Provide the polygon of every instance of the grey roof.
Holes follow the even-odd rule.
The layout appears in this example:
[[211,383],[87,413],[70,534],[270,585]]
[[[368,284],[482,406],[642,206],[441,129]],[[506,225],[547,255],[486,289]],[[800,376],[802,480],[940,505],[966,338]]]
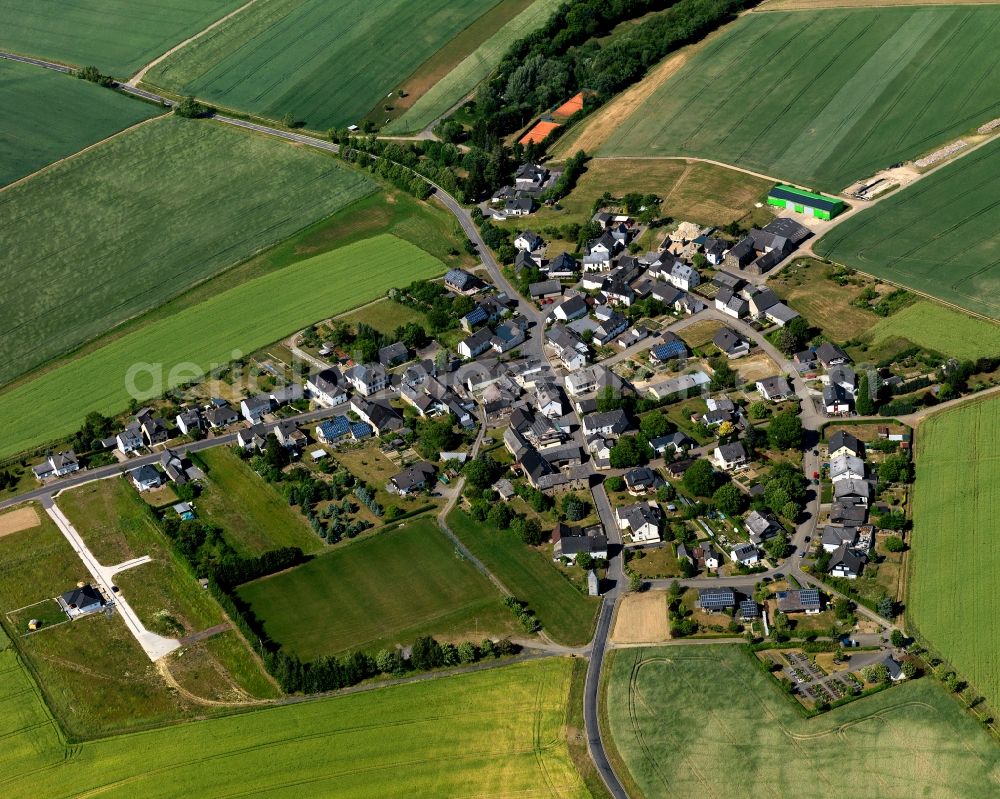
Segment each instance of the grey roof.
[[561,293],[562,289],[561,283],[557,280],[552,279],[529,284],[529,293],[531,297],[539,297],[551,294],[556,294]]
[[864,563],[864,559],[853,551],[844,542],[831,556],[828,569],[832,572],[835,567],[841,566],[851,573],[857,575],[861,573]]
[[308,378],[308,382],[324,393],[336,393],[340,391],[343,383],[343,378],[338,369],[328,368],[319,371],[315,373]]
[[488,328],[484,327],[464,339],[462,343],[465,343],[473,353],[489,345],[493,337],[493,333]]
[[735,606],[735,594],[733,590],[728,588],[709,588],[707,589],[699,589],[698,605],[704,609],[727,609]]
[[70,590],[62,594],[61,597],[67,606],[76,608],[87,607],[96,604],[104,604],[104,600],[100,593],[91,584],[86,584]]
[[792,589],[790,590],[776,592],[778,610],[784,613],[790,613],[821,609],[821,601],[819,591],[815,589]]
[[579,295],[575,295],[566,299],[558,306],[568,318],[572,317],[580,313],[585,313],[587,309],[587,304],[584,298]]
[[781,375],[764,378],[758,381],[758,385],[762,386],[767,396],[778,396],[782,395],[786,396],[793,392],[788,379]]
[[391,481],[398,489],[407,491],[419,486],[423,485],[433,477],[435,473],[435,469],[433,465],[425,461],[421,461],[406,468],[392,477]]
[[154,481],[158,482],[162,479],[158,470],[150,464],[145,464],[129,472],[132,479],[140,483],[148,483]]
[[833,452],[843,447],[847,448],[856,455],[860,455],[863,451],[863,446],[860,440],[846,431],[842,430],[838,430],[830,437],[829,444],[829,451]]
[[526,240],[530,246],[530,250],[534,250],[543,245],[545,241],[538,234],[530,230],[525,230],[516,238],[522,238]]
[[548,264],[547,271],[577,271],[579,267],[578,261],[567,252],[562,252]]
[[713,339],[713,343],[723,351],[728,353],[740,348],[748,343],[734,331],[726,326],[717,331]]
[[852,523],[862,524],[867,517],[867,507],[855,505],[853,502],[845,501],[834,501],[831,506],[831,521],[835,522]]
[[767,316],[785,325],[792,320],[799,317],[800,314],[783,303],[779,302],[768,307],[765,312]]
[[831,525],[824,526],[822,537],[822,544],[825,546],[829,545],[838,547],[844,544],[853,545],[857,537],[857,529],[854,527],[843,527]]
[[744,459],[748,456],[742,442],[736,441],[724,444],[720,444],[718,448],[723,458],[728,462]]
[[379,349],[378,354],[379,361],[382,365],[387,367],[407,360],[408,356],[408,350],[405,344],[401,342],[395,342]]
[[816,356],[825,366],[829,366],[833,362],[839,360],[846,362],[850,360],[844,351],[836,345],[829,342],[823,342],[816,350]]
[[481,282],[477,277],[466,271],[458,268],[453,268],[448,271],[444,277],[446,284],[451,285],[463,291],[480,284]]
[[595,430],[610,427],[613,432],[622,432],[628,428],[629,424],[628,417],[624,410],[619,408],[610,411],[594,413],[583,418],[583,425],[586,430]]

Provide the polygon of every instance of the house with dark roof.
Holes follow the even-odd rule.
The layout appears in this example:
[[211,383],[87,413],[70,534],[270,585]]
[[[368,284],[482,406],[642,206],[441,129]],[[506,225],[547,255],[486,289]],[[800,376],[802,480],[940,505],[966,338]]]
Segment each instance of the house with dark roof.
[[729,443],[721,444],[714,449],[713,455],[713,459],[717,466],[726,471],[733,471],[744,467],[750,462],[746,451],[742,443],[738,441]]
[[713,338],[713,344],[731,359],[735,359],[744,356],[749,352],[750,346],[750,342],[746,339],[742,337],[729,327],[724,327],[717,331]]
[[395,342],[378,349],[378,361],[383,367],[388,368],[404,362],[409,359],[409,353],[405,344],[401,342]]
[[663,334],[661,342],[653,346],[650,350],[650,355],[653,360],[662,363],[675,358],[683,358],[687,356],[688,352],[685,342],[673,332],[668,331]]
[[71,620],[101,610],[105,604],[105,600],[98,590],[90,584],[80,584],[75,588],[63,593],[58,599],[58,603]]
[[578,261],[568,253],[564,251],[545,265],[543,269],[549,277],[557,279],[561,278],[572,279],[580,270],[580,266]]
[[699,608],[707,612],[711,613],[729,610],[735,608],[736,604],[736,596],[734,591],[730,588],[707,588],[703,589],[699,589],[697,603]]
[[615,508],[615,515],[619,529],[625,532],[632,544],[651,543],[658,543],[661,539],[659,527],[662,517],[662,512],[655,502],[649,501]]
[[553,317],[561,321],[566,322],[573,321],[587,315],[588,307],[585,298],[580,295],[575,295],[567,298],[553,309]]
[[651,490],[655,490],[663,481],[653,470],[647,467],[635,467],[625,472],[624,477],[624,481],[629,494],[636,496],[644,494]]
[[175,422],[182,435],[188,435],[192,434],[196,431],[202,430],[205,424],[199,408],[184,409],[176,415]]
[[833,552],[829,560],[828,570],[831,575],[853,580],[861,575],[865,561],[864,557],[851,550],[845,542]]
[[305,385],[309,396],[318,404],[325,407],[331,407],[347,402],[347,390],[346,381],[338,369],[326,368],[309,376]]
[[528,289],[529,296],[535,300],[544,299],[558,296],[562,294],[562,284],[557,280],[551,279],[529,284]]
[[825,368],[829,369],[830,367],[849,363],[850,360],[846,353],[838,346],[829,342],[824,342],[816,348],[815,355]]
[[167,441],[169,437],[169,429],[166,423],[162,418],[149,416],[141,421],[140,427],[144,441],[150,446]]
[[404,496],[409,496],[432,486],[436,472],[435,467],[427,461],[421,461],[402,470],[390,479],[386,487],[388,491]]
[[667,456],[668,451],[674,454],[683,454],[685,450],[693,443],[689,438],[679,431],[667,435],[650,440],[649,444],[657,455],[663,457]]
[[372,402],[360,397],[353,397],[350,404],[351,409],[380,436],[393,431],[401,429],[404,425],[403,417],[396,410],[387,403],[380,401]]
[[497,327],[491,342],[491,346],[494,351],[500,353],[504,353],[521,345],[525,340],[525,325],[521,322],[525,321],[522,316],[517,319],[513,319],[503,323]]
[[831,435],[828,446],[830,459],[843,455],[850,455],[858,457],[864,457],[864,450],[862,442],[857,438],[845,430],[838,430]]
[[615,311],[608,319],[600,323],[594,332],[594,341],[601,346],[605,346],[615,338],[626,330],[628,326],[628,319],[623,315]]
[[585,553],[594,558],[608,558],[608,541],[602,526],[598,524],[590,527],[574,526],[559,522],[552,531],[551,538],[553,545],[553,560],[564,558],[574,563],[578,555]]
[[43,463],[31,468],[37,479],[41,481],[53,477],[60,477],[78,471],[80,467],[78,459],[73,450],[71,449],[48,455]]
[[744,566],[752,566],[760,561],[759,553],[756,546],[751,543],[741,543],[734,546],[730,553],[730,557],[734,562]]
[[367,397],[388,387],[389,383],[389,377],[384,367],[378,363],[357,364],[345,372],[344,376],[348,383],[360,394]]
[[600,435],[605,437],[618,436],[625,432],[629,427],[629,421],[626,412],[619,408],[609,411],[590,414],[584,417],[582,421],[583,433],[588,438],[595,435]]
[[126,455],[144,447],[144,441],[139,422],[133,422],[116,435],[116,447],[121,453]]
[[857,539],[857,527],[844,527],[832,525],[827,525],[823,527],[822,540],[822,545],[824,550],[828,552],[833,553],[845,545],[849,548],[853,547]]
[[321,422],[314,429],[317,440],[325,444],[333,444],[350,434],[350,420],[345,416],[337,416],[332,419]]
[[544,241],[541,236],[530,230],[525,230],[514,240],[513,244],[516,249],[530,252],[541,249],[544,245]]
[[464,270],[456,268],[452,268],[447,272],[444,279],[444,283],[446,287],[458,293],[465,294],[473,294],[480,290],[484,284],[479,278]]
[[866,521],[868,512],[867,507],[846,499],[841,501],[835,501],[831,504],[830,517],[831,523],[856,526],[862,524]]
[[163,478],[159,471],[151,464],[145,464],[129,472],[129,478],[138,491],[143,492],[157,488],[164,484]]
[[756,388],[761,397],[772,402],[779,402],[788,399],[794,395],[794,391],[788,379],[780,375],[769,377],[756,381]]
[[464,339],[457,345],[456,350],[460,356],[466,359],[472,359],[492,348],[494,335],[489,328],[484,327]]
[[751,510],[743,520],[749,534],[751,542],[755,544],[760,544],[761,542],[778,534],[782,529],[774,516],[768,513],[761,513],[756,510]]
[[234,408],[227,403],[216,405],[206,411],[206,420],[211,428],[218,428],[227,426],[233,424],[239,420],[240,416]]
[[776,592],[775,596],[778,611],[786,614],[795,613],[805,613],[811,615],[819,614],[822,609],[820,593],[817,589],[791,589]]

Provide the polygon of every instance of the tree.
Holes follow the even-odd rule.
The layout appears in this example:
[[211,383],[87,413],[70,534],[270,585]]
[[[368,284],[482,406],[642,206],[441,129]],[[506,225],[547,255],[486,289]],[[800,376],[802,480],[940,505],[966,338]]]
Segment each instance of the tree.
[[604,484],[607,491],[615,492],[622,491],[625,487],[624,479],[619,476],[611,476],[605,480]]
[[734,517],[741,513],[745,507],[747,501],[746,496],[735,484],[729,483],[718,487],[712,496],[713,502],[718,510],[727,516]]
[[790,409],[779,413],[772,419],[768,427],[768,441],[773,448],[783,450],[800,448],[802,444],[803,431],[801,421],[796,413]]
[[908,679],[914,679],[917,675],[917,667],[911,660],[905,660],[901,665],[901,669],[904,676]]
[[629,590],[633,592],[638,592],[642,590],[643,586],[643,579],[637,572],[631,572],[629,579]]
[[562,511],[568,520],[573,521],[578,521],[584,518],[587,514],[589,509],[588,504],[579,498],[576,494],[568,493],[562,498],[561,507]]
[[650,440],[667,435],[671,430],[672,425],[667,418],[661,411],[657,409],[649,413],[640,420],[640,430],[645,437]]
[[748,414],[751,420],[757,421],[766,418],[770,412],[769,406],[763,401],[757,400],[759,401],[752,402],[748,407]]
[[377,669],[380,673],[389,674],[395,673],[401,670],[402,663],[398,652],[394,650],[383,649],[376,655],[375,664]]
[[716,486],[716,475],[710,462],[704,459],[699,459],[687,469],[682,479],[684,486],[694,495],[707,497],[712,495]]
[[863,373],[859,379],[855,406],[857,414],[863,416],[869,416],[875,414],[875,404],[871,396],[870,385],[868,375]]
[[422,636],[415,641],[412,648],[410,660],[414,668],[418,670],[427,670],[439,667],[443,661],[443,655],[440,644],[430,636]]
[[467,483],[475,488],[483,489],[493,485],[499,475],[500,467],[488,454],[483,454],[467,462],[463,470]]
[[894,614],[895,603],[891,597],[887,595],[882,595],[877,601],[875,607],[877,613],[881,616],[889,619],[893,618]]
[[613,386],[608,385],[601,391],[596,400],[597,411],[602,413],[623,408],[623,401],[621,396],[615,392]]
[[897,648],[902,648],[905,644],[906,639],[904,634],[899,629],[894,629],[891,634],[890,640],[893,646]]
[[668,502],[674,499],[676,495],[676,491],[673,485],[669,483],[665,483],[657,489],[657,500],[661,502]]
[[722,422],[717,429],[717,435],[720,441],[727,439],[738,431],[732,422],[727,420]]
[[478,658],[479,654],[475,644],[471,642],[467,641],[462,643],[458,646],[458,653],[459,661],[466,664],[475,662]]
[[199,118],[211,115],[211,109],[203,104],[196,101],[194,97],[189,95],[185,97],[176,105],[174,110],[176,115],[185,118]]
[[588,553],[584,552],[579,554],[576,559],[576,563],[585,571],[588,571],[593,568],[594,560],[592,556]]
[[614,468],[624,468],[641,465],[647,463],[652,455],[652,449],[646,441],[637,435],[621,436],[615,443],[610,452],[610,465]]
[[544,538],[541,526],[538,520],[533,518],[527,519],[520,517],[516,517],[512,523],[512,527],[517,532],[524,543],[530,546],[537,546],[541,544]]
[[877,663],[867,666],[862,670],[862,674],[865,680],[870,683],[886,683],[890,680],[888,670],[884,663]]
[[905,544],[903,540],[900,536],[888,536],[884,542],[884,546],[887,551],[894,553],[902,552],[905,548]]
[[785,355],[790,356],[803,349],[808,339],[808,325],[802,317],[796,317],[784,326],[778,334],[776,338],[776,345]]
[[713,372],[710,384],[711,390],[718,391],[736,387],[738,376],[736,372],[730,367],[726,358],[716,358],[711,361]]
[[764,544],[764,548],[768,555],[773,560],[780,560],[786,556],[789,548],[789,543],[787,534],[784,531],[773,537]]
[[801,507],[794,501],[789,501],[783,504],[779,512],[781,515],[790,521],[795,522],[797,519],[801,511]]
[[510,527],[511,523],[515,516],[515,512],[506,503],[500,502],[492,505],[487,515],[487,521],[493,526],[499,529],[506,529]]

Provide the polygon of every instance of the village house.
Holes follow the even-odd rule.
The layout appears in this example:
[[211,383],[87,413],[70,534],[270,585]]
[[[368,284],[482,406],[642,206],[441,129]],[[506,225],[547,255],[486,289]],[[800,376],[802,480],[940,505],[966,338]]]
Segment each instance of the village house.
[[513,245],[518,250],[532,252],[541,249],[544,245],[544,240],[536,233],[530,230],[524,230],[518,237],[514,239]]
[[505,353],[524,343],[525,339],[525,329],[527,321],[523,316],[516,319],[508,320],[497,327],[491,341],[491,348],[498,353]]
[[624,477],[626,488],[629,494],[633,496],[637,496],[645,494],[650,491],[655,489],[663,483],[662,479],[651,469],[647,467],[635,467],[625,472]]
[[619,529],[625,532],[631,544],[659,543],[661,539],[660,532],[660,523],[662,519],[662,512],[655,502],[649,501],[616,508],[615,515]]
[[793,389],[787,378],[779,375],[761,379],[756,382],[756,387],[758,392],[763,399],[773,402],[779,402],[790,398],[795,395]]
[[699,589],[697,604],[700,609],[707,612],[712,613],[730,610],[736,607],[736,599],[735,592],[729,588],[708,588],[706,589]]
[[850,455],[859,457],[863,457],[864,450],[861,441],[849,433],[843,430],[838,430],[831,435],[828,446],[830,459],[845,455]]
[[679,455],[683,455],[685,451],[693,442],[687,436],[680,432],[675,432],[664,436],[655,438],[649,441],[649,443],[655,454],[661,457],[666,457],[668,453]]
[[747,529],[751,542],[758,546],[763,541],[777,535],[782,529],[776,519],[771,514],[763,514],[755,510],[751,510],[744,519],[744,525]]
[[144,447],[144,441],[139,423],[135,422],[129,425],[116,436],[116,448],[123,454],[127,455]]
[[335,418],[321,422],[314,429],[317,440],[325,444],[333,444],[345,437],[350,433],[350,420],[345,416],[337,416]]
[[564,406],[562,393],[558,385],[553,382],[538,382],[535,387],[535,400],[538,411],[544,416],[551,418],[560,418],[569,410]]
[[570,322],[583,317],[587,315],[588,307],[585,298],[580,295],[575,295],[567,298],[553,309],[552,314],[555,319],[564,322]]
[[818,589],[791,589],[776,592],[775,596],[778,611],[786,614],[795,613],[805,613],[810,616],[820,613],[822,609],[821,595]]
[[840,455],[831,459],[829,468],[831,482],[835,483],[845,480],[864,480],[865,476],[865,462],[860,458],[853,455]]
[[828,571],[832,576],[845,578],[851,580],[858,578],[862,572],[864,564],[864,558],[849,548],[846,542],[836,549],[831,556],[828,567]]
[[857,539],[857,527],[843,527],[832,525],[826,525],[823,529],[821,541],[824,550],[831,553],[837,551],[840,547],[845,545],[849,548],[853,548]]
[[457,345],[456,350],[461,357],[465,359],[471,359],[475,358],[493,347],[493,333],[489,328],[484,327],[464,339]]
[[48,455],[44,462],[32,468],[35,477],[40,481],[51,478],[64,476],[79,470],[80,466],[75,452],[71,449]]
[[163,478],[159,471],[153,466],[148,463],[129,472],[129,478],[135,487],[140,493],[160,487],[163,483]]
[[105,600],[99,591],[90,584],[79,583],[77,587],[61,594],[57,601],[60,607],[70,619],[75,619],[81,616],[100,611],[106,604]]
[[391,477],[386,487],[388,491],[404,497],[425,490],[433,485],[436,472],[435,467],[427,461],[422,461],[408,467]]
[[741,543],[733,547],[729,555],[733,561],[743,566],[752,566],[760,562],[759,553],[755,545],[751,543]]
[[204,428],[204,421],[200,411],[197,407],[183,410],[175,416],[175,423],[182,435],[193,435],[196,431],[199,432]]
[[564,251],[542,267],[549,278],[556,279],[571,279],[575,278],[580,270],[580,266],[577,260],[568,253]]
[[615,312],[606,320],[600,323],[594,331],[594,341],[600,346],[604,346],[608,344],[616,337],[625,331],[628,326],[628,319],[622,314]]
[[625,411],[619,408],[610,411],[593,413],[583,417],[582,421],[583,433],[588,438],[595,435],[600,435],[606,437],[617,437],[626,431],[629,427],[629,420]]
[[377,435],[381,436],[388,432],[399,430],[405,425],[402,416],[393,408],[389,404],[382,401],[370,401],[355,396],[350,403],[350,407],[364,422],[368,424]]
[[213,404],[206,412],[205,417],[210,427],[214,429],[228,426],[235,423],[240,419],[240,415],[232,406],[225,402],[219,404]]
[[241,413],[244,419],[252,424],[259,424],[262,420],[264,415],[271,412],[272,409],[270,396],[266,394],[261,394],[250,398],[243,399],[240,404]]
[[663,334],[661,342],[653,346],[650,350],[650,356],[653,361],[660,363],[665,363],[671,359],[687,357],[688,353],[687,347],[685,343],[681,338],[671,331],[668,331]]
[[713,454],[713,460],[718,467],[726,471],[732,471],[740,469],[748,465],[749,459],[743,444],[738,441],[720,445],[715,448]]
[[860,479],[845,479],[837,481],[833,484],[835,501],[849,502],[855,504],[868,505],[871,495],[871,485],[868,481]]
[[838,346],[829,342],[824,342],[815,349],[815,357],[826,369],[848,363],[850,360],[846,353]]
[[406,346],[403,342],[395,342],[378,349],[378,360],[381,365],[387,369],[398,364],[403,363],[409,359],[409,352]]
[[576,332],[562,325],[556,324],[546,331],[545,338],[546,342],[554,351],[556,356],[567,370],[572,371],[583,368],[587,364],[589,349]]
[[328,368],[319,371],[309,376],[306,382],[306,389],[310,397],[318,404],[324,407],[333,407],[347,401],[347,392],[346,381],[338,369]]
[[749,341],[743,338],[732,329],[728,327],[724,327],[717,331],[713,338],[713,344],[731,359],[739,358],[748,354],[750,347]]
[[444,282],[445,286],[456,293],[468,295],[474,294],[483,288],[484,284],[479,278],[464,270],[456,268],[452,268],[445,275]]
[[357,364],[344,373],[344,377],[347,381],[357,392],[366,397],[385,389],[389,386],[389,376],[382,364],[374,363],[368,364]]
[[716,295],[714,302],[716,309],[729,316],[738,319],[742,318],[748,315],[749,311],[749,305],[747,301],[727,288],[722,288]]
[[608,541],[601,524],[586,527],[574,526],[563,523],[557,523],[550,536],[553,546],[553,560],[564,558],[575,564],[577,556],[584,553],[589,555],[593,558],[601,558],[606,559],[608,555]]

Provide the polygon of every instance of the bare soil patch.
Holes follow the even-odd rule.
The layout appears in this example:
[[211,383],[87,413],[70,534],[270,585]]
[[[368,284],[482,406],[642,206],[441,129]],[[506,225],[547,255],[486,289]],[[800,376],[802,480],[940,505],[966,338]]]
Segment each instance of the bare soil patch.
[[753,382],[780,373],[780,369],[768,355],[762,352],[747,358],[740,359],[735,365],[736,370],[744,382]]
[[664,592],[651,591],[643,593],[629,594],[623,598],[618,609],[611,637],[613,643],[626,644],[655,643],[671,639]]
[[8,535],[39,526],[41,524],[37,511],[34,507],[29,506],[27,507],[19,508],[4,514],[0,515],[0,537]]

